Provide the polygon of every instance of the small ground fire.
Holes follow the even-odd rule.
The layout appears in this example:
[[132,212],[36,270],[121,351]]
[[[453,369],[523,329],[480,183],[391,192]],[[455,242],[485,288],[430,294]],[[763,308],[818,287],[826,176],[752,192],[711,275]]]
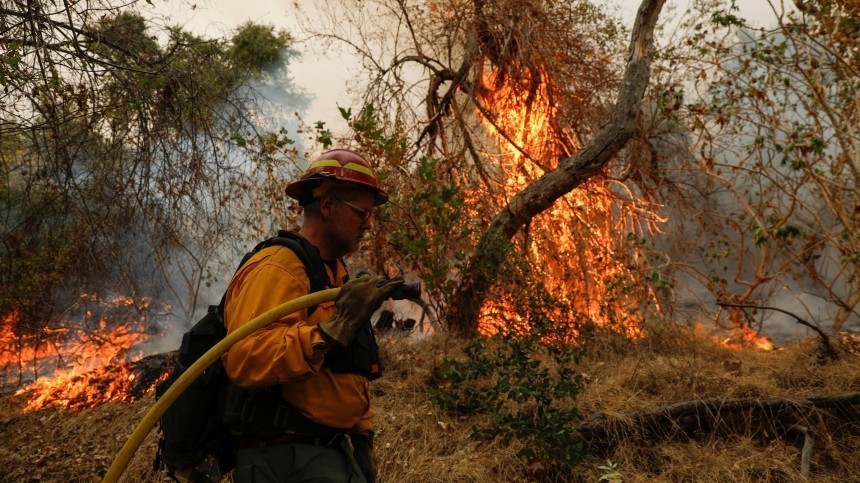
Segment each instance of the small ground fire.
[[15,385],[21,387],[15,393],[28,396],[26,411],[54,407],[81,409],[114,400],[133,400],[140,397],[153,387],[157,381],[146,381],[146,388],[141,389],[137,374],[132,371],[129,363],[139,359],[144,355],[138,347],[158,334],[148,317],[152,302],[149,298],[115,297],[104,299],[92,294],[81,294],[78,317],[67,317],[38,331],[28,332],[19,329],[19,312],[14,311],[3,318],[0,330],[0,381],[4,385]]

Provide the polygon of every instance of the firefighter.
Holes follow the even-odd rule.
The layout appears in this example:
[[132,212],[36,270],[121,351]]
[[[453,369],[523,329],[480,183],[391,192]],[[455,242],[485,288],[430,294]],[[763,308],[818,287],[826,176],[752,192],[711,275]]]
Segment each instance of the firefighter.
[[[234,482],[264,481],[373,482],[377,474],[373,454],[372,408],[369,397],[369,381],[380,376],[378,353],[369,318],[403,281],[400,277],[392,279],[367,275],[350,280],[342,257],[357,250],[362,239],[372,227],[374,209],[388,200],[366,158],[349,149],[334,149],[323,154],[312,162],[302,177],[288,185],[285,193],[304,207],[302,224],[297,233],[305,245],[319,252],[332,287],[343,286],[337,300],[292,314],[250,335],[230,349],[223,359],[228,376],[238,386],[272,392],[286,403],[290,414],[267,414],[265,418],[281,422],[282,433],[273,435],[240,434]],[[253,256],[234,276],[226,293],[225,322],[229,333],[259,315],[284,302],[309,293],[311,275],[293,249],[272,245]]]

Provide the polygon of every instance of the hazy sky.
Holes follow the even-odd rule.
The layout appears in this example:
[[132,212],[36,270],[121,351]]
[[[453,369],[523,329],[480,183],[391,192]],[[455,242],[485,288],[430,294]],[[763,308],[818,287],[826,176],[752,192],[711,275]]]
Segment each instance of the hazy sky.
[[[199,34],[216,37],[249,20],[260,23],[268,23],[285,29],[299,38],[296,48],[301,54],[301,58],[290,63],[290,74],[296,84],[312,95],[313,99],[304,116],[310,123],[321,119],[336,128],[342,124],[337,111],[337,102],[348,105],[350,97],[346,94],[345,83],[349,76],[357,70],[357,66],[347,58],[332,58],[313,53],[310,48],[305,48],[301,42],[301,35],[295,19],[291,13],[295,10],[294,5],[300,5],[304,8],[313,8],[314,1],[308,0],[153,0],[154,8],[162,14],[169,16],[171,21]],[[772,9],[767,0],[738,0],[740,13],[758,27],[772,23],[774,16]],[[635,0],[609,0],[607,4],[616,4],[626,24],[632,27],[632,20],[641,1]],[[677,14],[685,11],[690,4],[690,0],[669,0],[663,11],[664,19],[673,7]],[[779,6],[783,0],[772,0]]]

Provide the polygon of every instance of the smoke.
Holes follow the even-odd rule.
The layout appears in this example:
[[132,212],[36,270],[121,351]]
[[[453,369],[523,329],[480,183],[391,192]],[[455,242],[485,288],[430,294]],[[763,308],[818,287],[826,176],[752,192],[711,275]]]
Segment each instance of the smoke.
[[[257,141],[273,136],[289,140],[284,147],[296,153],[302,153],[309,142],[301,137],[303,129],[301,115],[310,105],[311,96],[295,84],[290,74],[290,61],[299,54],[285,49],[280,61],[243,87],[242,97],[250,100],[253,110],[249,117],[247,145],[239,148],[230,143],[222,150],[233,159],[228,163],[238,169],[235,178],[244,179],[247,186],[243,194],[224,201],[213,194],[199,196],[187,210],[207,210],[198,214],[184,213],[192,219],[208,219],[209,223],[188,225],[193,232],[186,232],[183,242],[171,247],[149,247],[148,267],[158,285],[158,297],[173,309],[160,318],[160,334],[142,347],[146,354],[165,352],[178,349],[183,334],[207,312],[209,305],[218,305],[242,256],[258,242],[274,234],[286,221],[276,214],[286,212],[285,207],[267,205],[271,199],[266,190],[281,192],[286,182],[298,172],[297,155],[281,155],[261,161],[259,152],[254,150]],[[260,169],[262,161],[276,170]],[[270,174],[268,180],[261,172]]]
[[300,135],[300,130],[302,123],[301,113],[306,112],[315,97],[297,84],[291,74],[291,64],[300,59],[300,55],[297,51],[287,48],[282,51],[279,61],[265,71],[259,79],[255,79],[250,82],[248,88],[253,94],[256,99],[259,110],[254,119],[254,124],[260,129],[270,132],[279,132],[284,129],[288,137],[296,142],[297,148],[302,149],[305,143]]
[[[673,184],[683,187],[683,201],[674,205],[662,237],[657,239],[657,250],[662,252],[679,267],[673,274],[675,300],[671,302],[681,311],[692,310],[711,318],[721,311],[717,302],[731,302],[750,291],[745,303],[778,308],[793,315],[766,309],[744,310],[767,335],[777,340],[793,340],[810,335],[810,330],[797,323],[796,316],[823,329],[829,329],[840,310],[839,299],[846,299],[855,285],[850,282],[844,259],[833,245],[824,245],[804,260],[803,251],[811,240],[825,240],[829,214],[816,211],[820,205],[813,192],[798,190],[793,192],[795,199],[787,199],[781,187],[774,185],[765,190],[758,171],[752,171],[743,165],[749,159],[731,154],[727,149],[719,161],[725,168],[721,175],[742,173],[730,179],[730,186],[716,179],[704,169],[679,169],[674,174]],[[781,227],[797,226],[798,235],[780,235],[777,229],[768,228],[766,219],[787,206],[794,206],[794,212]],[[857,330],[860,318],[855,312],[845,321],[844,330]],[[770,166],[770,177],[789,176],[788,167]],[[752,214],[751,207],[772,207]],[[743,137],[735,136],[733,142],[743,142]]]
[[[832,329],[837,316],[845,316],[842,300],[850,299],[857,290],[857,265],[850,261],[852,251],[857,253],[856,233],[842,221],[851,219],[856,197],[856,183],[839,164],[845,156],[836,135],[849,136],[853,106],[842,102],[846,79],[838,76],[834,55],[818,37],[805,38],[803,31],[781,36],[778,26],[768,32],[740,29],[724,38],[733,51],[698,63],[688,59],[673,78],[657,79],[656,85],[671,86],[667,93],[684,96],[678,107],[689,106],[690,120],[698,124],[694,131],[678,127],[677,118],[666,118],[656,145],[661,156],[661,168],[666,169],[667,193],[674,196],[665,235],[656,242],[673,263],[675,306],[711,318],[722,311],[716,303],[738,301],[781,309],[794,315],[767,309],[745,309],[745,313],[771,337],[788,340],[807,335],[808,330],[796,322],[796,316],[825,330]],[[854,331],[860,326],[860,316],[855,308],[842,327]],[[700,17],[690,21],[698,26]]]

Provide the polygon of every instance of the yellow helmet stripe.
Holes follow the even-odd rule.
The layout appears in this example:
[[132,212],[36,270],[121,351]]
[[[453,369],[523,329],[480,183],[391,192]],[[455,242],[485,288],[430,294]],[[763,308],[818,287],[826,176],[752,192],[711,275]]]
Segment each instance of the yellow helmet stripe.
[[375,179],[376,177],[370,168],[351,162],[345,165],[341,165],[340,161],[332,159],[330,160],[324,159],[315,161],[308,169],[309,171],[316,168],[333,167],[347,169],[359,172]]

